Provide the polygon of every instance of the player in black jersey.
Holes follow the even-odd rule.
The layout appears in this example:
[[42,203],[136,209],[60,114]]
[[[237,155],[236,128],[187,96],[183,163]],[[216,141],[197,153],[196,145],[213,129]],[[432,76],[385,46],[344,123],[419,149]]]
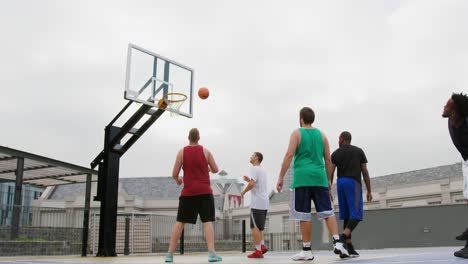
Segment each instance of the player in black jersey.
[[[444,107],[442,116],[448,119],[448,130],[454,145],[460,153],[463,159],[462,166],[464,181],[463,193],[466,199],[468,196],[468,98],[466,94],[460,93],[459,94],[453,93]],[[454,253],[455,256],[463,258],[468,258],[468,227],[462,234],[456,237],[457,240],[467,240],[465,247]]]

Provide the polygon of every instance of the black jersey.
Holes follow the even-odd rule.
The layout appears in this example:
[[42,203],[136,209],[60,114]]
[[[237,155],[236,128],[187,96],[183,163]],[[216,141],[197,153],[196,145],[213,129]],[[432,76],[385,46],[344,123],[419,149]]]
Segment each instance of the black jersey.
[[460,153],[462,157],[465,162],[468,158],[468,117],[467,117],[459,128],[454,128],[451,124],[449,119],[448,126],[450,135],[455,146]]
[[367,159],[364,152],[361,148],[349,144],[347,145],[343,145],[331,154],[332,163],[336,165],[337,169],[337,173],[338,177],[349,177],[354,179],[358,182],[361,183],[362,167],[362,163],[367,163]]

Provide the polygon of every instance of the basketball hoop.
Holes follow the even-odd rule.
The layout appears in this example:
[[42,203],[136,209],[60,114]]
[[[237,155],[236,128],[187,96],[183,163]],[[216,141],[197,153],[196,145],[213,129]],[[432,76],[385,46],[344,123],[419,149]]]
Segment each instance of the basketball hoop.
[[186,100],[188,98],[186,94],[180,93],[168,93],[164,95],[162,99],[160,99],[158,103],[158,107],[161,109],[168,110],[171,112],[171,117],[175,117],[179,116],[179,110],[182,105]]

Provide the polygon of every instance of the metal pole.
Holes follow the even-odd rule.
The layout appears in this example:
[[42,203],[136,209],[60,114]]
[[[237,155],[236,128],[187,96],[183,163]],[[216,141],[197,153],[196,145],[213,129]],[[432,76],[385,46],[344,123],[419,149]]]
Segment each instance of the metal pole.
[[120,155],[109,149],[109,143],[121,129],[117,127],[106,127],[105,133],[104,156],[104,162],[99,165],[99,174],[103,177],[101,182],[97,183],[102,186],[100,188],[101,193],[99,194],[101,203],[100,213],[99,234],[99,242],[97,256],[117,256],[116,251],[116,237],[117,215],[119,169]]
[[270,233],[270,237],[269,250],[272,251],[273,251],[274,239],[273,233]]
[[246,251],[246,220],[242,220],[242,252],[245,253]]
[[84,211],[83,222],[82,245],[82,252],[81,256],[83,256],[83,257],[87,256],[88,237],[89,231],[89,222],[90,206],[91,186],[92,175],[91,174],[87,174],[86,183],[85,205]]
[[92,238],[93,236],[92,243],[93,243],[92,248],[92,253],[95,254],[96,250],[96,241],[98,238],[97,239],[96,224],[96,214],[94,211],[93,216],[93,222],[92,220],[93,225],[93,229]]
[[125,219],[125,234],[124,251],[124,255],[129,255],[130,253],[129,245],[130,235],[130,218],[127,216]]
[[22,157],[18,157],[17,159],[16,178],[15,187],[14,200],[13,211],[10,236],[11,240],[13,240],[17,239],[19,235],[20,215],[21,215],[22,193],[23,174],[24,168],[24,158]]
[[135,220],[134,213],[132,213],[131,220],[131,235],[132,233],[131,241],[132,239],[131,253],[134,254],[135,252],[134,245],[135,247],[135,232],[134,228],[135,224]]

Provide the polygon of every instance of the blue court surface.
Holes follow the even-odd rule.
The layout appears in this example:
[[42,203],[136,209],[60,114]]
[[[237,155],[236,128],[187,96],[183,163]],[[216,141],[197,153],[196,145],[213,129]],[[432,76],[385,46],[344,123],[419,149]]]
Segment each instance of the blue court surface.
[[[245,254],[230,252],[218,252],[223,258],[222,263],[309,263],[317,264],[336,263],[356,264],[361,263],[391,264],[398,263],[426,263],[431,264],[464,263],[468,263],[468,259],[457,258],[453,256],[453,252],[460,248],[445,247],[443,248],[429,248],[395,249],[371,250],[362,250],[358,252],[362,255],[358,258],[341,259],[329,251],[318,251],[314,252],[315,258],[313,261],[294,261],[290,259],[294,252],[282,252],[284,253],[271,252],[267,253],[263,259],[248,259]],[[70,264],[97,263],[126,263],[130,264],[149,263],[164,263],[164,254],[156,254],[158,255],[130,256],[123,256],[107,258],[97,257],[60,256],[44,257],[0,257],[0,263],[31,264],[49,264],[66,263]],[[208,263],[206,254],[200,253],[193,253],[195,254],[174,255],[174,263]]]

